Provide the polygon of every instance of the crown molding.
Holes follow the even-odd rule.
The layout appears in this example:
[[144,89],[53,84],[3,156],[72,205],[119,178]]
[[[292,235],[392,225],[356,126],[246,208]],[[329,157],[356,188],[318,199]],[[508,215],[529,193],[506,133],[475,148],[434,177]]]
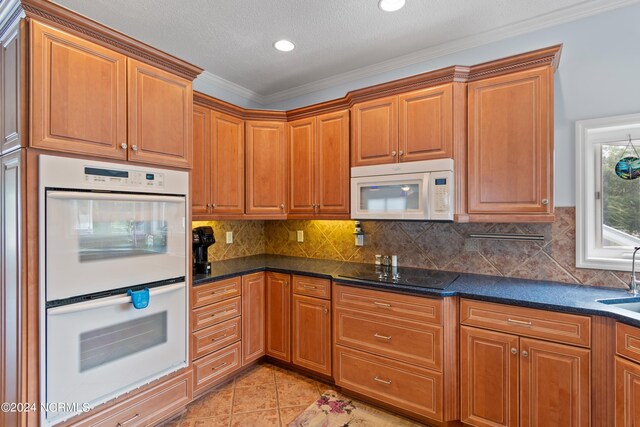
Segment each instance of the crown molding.
[[0,35],[4,34],[5,32],[15,24],[17,20],[25,16],[24,12],[18,0],[9,0],[0,6]]
[[245,87],[225,79],[210,72],[205,71],[196,78],[204,83],[202,84],[208,84],[213,86],[230,92],[240,96],[243,98],[261,105],[267,105],[268,101],[266,97]]
[[285,111],[273,110],[251,109],[246,109],[227,102],[202,93],[195,91],[193,93],[193,100],[195,104],[215,110],[241,119],[252,120],[287,121],[287,115]]

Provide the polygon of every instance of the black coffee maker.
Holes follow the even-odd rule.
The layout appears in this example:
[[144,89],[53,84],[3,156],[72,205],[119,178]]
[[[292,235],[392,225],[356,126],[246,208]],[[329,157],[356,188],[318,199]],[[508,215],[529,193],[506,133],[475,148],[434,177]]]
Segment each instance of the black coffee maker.
[[211,265],[208,261],[208,249],[215,241],[214,233],[212,227],[208,226],[200,226],[202,227],[197,227],[192,230],[193,269],[193,274],[205,274],[210,273]]

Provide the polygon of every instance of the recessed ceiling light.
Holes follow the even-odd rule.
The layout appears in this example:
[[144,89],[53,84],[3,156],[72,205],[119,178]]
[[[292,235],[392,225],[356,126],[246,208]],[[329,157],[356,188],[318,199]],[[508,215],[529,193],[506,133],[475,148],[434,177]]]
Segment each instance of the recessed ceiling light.
[[295,45],[290,41],[286,40],[282,40],[276,41],[273,45],[276,49],[283,52],[287,52],[292,51],[295,47]]
[[378,4],[378,7],[382,10],[386,12],[393,12],[398,10],[402,8],[405,4],[405,0],[380,0]]

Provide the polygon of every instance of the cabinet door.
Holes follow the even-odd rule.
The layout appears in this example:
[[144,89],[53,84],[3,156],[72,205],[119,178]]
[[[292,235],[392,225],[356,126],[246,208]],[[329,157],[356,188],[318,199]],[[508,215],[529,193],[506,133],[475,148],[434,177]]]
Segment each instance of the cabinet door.
[[192,94],[192,86],[189,80],[173,75],[150,65],[128,58],[128,117],[130,153],[129,159],[137,162],[186,168],[192,168],[192,126],[191,122],[193,101]]
[[577,427],[590,425],[590,350],[554,343],[541,341],[533,339],[521,338],[520,342],[521,368],[520,366],[521,398],[520,410],[521,418],[520,427],[549,426],[558,426]]
[[501,426],[518,427],[518,337],[507,334],[462,326],[461,331],[460,345],[461,421],[479,427],[492,427]]
[[338,112],[321,115],[317,117],[317,128],[316,157],[317,169],[316,202],[319,213],[349,213],[350,166],[349,161],[349,112],[347,110]]
[[265,272],[260,272],[242,276],[242,364],[244,365],[261,357],[265,354],[265,341],[264,337],[265,327]]
[[[21,242],[22,238],[21,213],[21,151],[0,158],[0,257],[0,324],[0,347],[2,351],[0,358],[0,402],[21,402],[20,388],[21,380],[20,350],[21,344],[21,277],[22,271]],[[0,411],[0,426],[20,426],[20,414],[15,412]]]
[[0,153],[6,153],[21,146],[22,142],[21,126],[22,122],[21,110],[23,100],[20,93],[24,90],[22,78],[26,77],[21,69],[23,59],[21,49],[21,31],[20,26],[22,21],[19,21],[2,35],[0,42],[1,49],[0,54],[0,91],[1,105],[0,128],[2,135],[0,142]]
[[210,130],[210,119],[211,111],[206,108],[194,104],[193,111],[193,152],[194,158],[192,172],[192,187],[191,192],[192,214],[208,214],[211,201],[211,153]]
[[290,276],[286,274],[266,272],[266,281],[266,354],[277,359],[287,362],[291,362],[291,338],[290,334],[291,316],[291,295]]
[[553,156],[553,114],[552,99],[553,87],[551,67],[544,67],[469,83],[468,88],[468,159],[468,193],[469,213],[488,213],[539,214],[552,212]]
[[284,217],[286,213],[286,185],[287,181],[286,166],[287,152],[284,129],[284,123],[263,121],[246,121],[246,128],[246,190],[247,194],[246,201],[246,214],[255,214],[272,215]]
[[289,142],[289,172],[290,176],[289,209],[289,213],[314,213],[316,209],[315,191],[316,187],[316,157],[315,152],[316,130],[316,117],[294,121],[288,124]]
[[352,107],[352,166],[361,166],[397,162],[398,138],[398,100],[397,95],[357,104]]
[[331,301],[299,295],[293,295],[293,350],[292,359],[294,364],[301,366],[322,374],[330,376],[332,372],[331,367]]
[[32,20],[30,25],[31,75],[31,112],[30,143],[32,147],[119,159],[127,158],[127,105],[126,56]]
[[435,159],[442,158],[453,158],[453,110],[452,85],[448,84],[399,95],[399,159],[403,162]]
[[640,365],[631,362],[620,357],[615,357],[615,399],[616,403],[615,418],[615,427],[640,427]]
[[212,171],[212,213],[217,214],[240,214],[244,213],[244,194],[245,176],[244,169],[245,155],[244,146],[245,141],[244,134],[244,121],[229,115],[213,111],[211,125],[211,137],[213,162]]

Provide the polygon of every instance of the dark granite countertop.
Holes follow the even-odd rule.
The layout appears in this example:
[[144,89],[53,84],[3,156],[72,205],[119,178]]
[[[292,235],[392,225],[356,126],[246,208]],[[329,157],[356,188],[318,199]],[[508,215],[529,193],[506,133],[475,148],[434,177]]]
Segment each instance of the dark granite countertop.
[[[378,282],[348,279],[340,276],[357,276],[357,272],[362,269],[371,269],[372,265],[327,260],[271,255],[259,255],[216,262],[212,262],[212,272],[207,275],[196,275],[193,279],[193,287],[214,281],[265,270],[331,279],[339,283],[368,288],[436,297],[457,296],[479,300],[550,310],[610,317],[628,324],[640,327],[640,314],[598,302],[598,300],[623,299],[631,299],[624,289],[616,289],[552,282],[460,273],[458,278],[444,290],[396,285]],[[640,298],[635,298],[640,303]]]

